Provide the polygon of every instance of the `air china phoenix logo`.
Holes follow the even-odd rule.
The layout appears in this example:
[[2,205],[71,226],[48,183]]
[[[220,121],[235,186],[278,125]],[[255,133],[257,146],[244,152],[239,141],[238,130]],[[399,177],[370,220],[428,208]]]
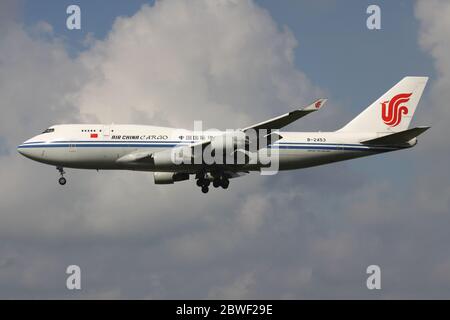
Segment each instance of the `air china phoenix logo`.
[[382,107],[382,118],[384,123],[390,127],[394,127],[398,125],[401,121],[402,115],[408,115],[408,106],[400,105],[409,101],[412,93],[402,93],[393,97],[390,101],[386,101],[381,103]]
[[322,103],[321,101],[317,101],[315,104],[315,108],[318,109],[319,109]]

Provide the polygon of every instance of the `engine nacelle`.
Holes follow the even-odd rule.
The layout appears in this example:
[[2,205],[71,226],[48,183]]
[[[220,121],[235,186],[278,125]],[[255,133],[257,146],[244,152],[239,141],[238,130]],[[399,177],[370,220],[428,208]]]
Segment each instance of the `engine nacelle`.
[[189,175],[188,173],[184,173],[178,172],[179,173],[173,172],[154,172],[154,180],[155,184],[172,184],[175,182],[187,180],[189,179]]
[[190,148],[186,147],[177,147],[179,148],[174,148],[156,153],[152,155],[153,161],[156,168],[168,168],[185,163],[189,163],[192,152]]
[[173,165],[173,159],[172,150],[166,150],[164,151],[158,152],[152,155],[153,161],[155,165],[156,168],[167,167],[169,167]]

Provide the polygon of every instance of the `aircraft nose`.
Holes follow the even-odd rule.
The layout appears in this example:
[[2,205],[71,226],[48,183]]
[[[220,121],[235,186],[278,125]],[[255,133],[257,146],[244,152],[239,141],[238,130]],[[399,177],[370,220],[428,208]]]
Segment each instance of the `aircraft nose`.
[[24,156],[27,156],[28,154],[27,150],[25,146],[25,143],[23,143],[17,147],[17,149],[18,153],[19,153]]
[[34,148],[31,147],[36,143],[34,138],[32,138],[25,141],[17,147],[17,151],[22,155],[28,158],[35,160],[38,160],[35,158],[38,158],[38,150]]

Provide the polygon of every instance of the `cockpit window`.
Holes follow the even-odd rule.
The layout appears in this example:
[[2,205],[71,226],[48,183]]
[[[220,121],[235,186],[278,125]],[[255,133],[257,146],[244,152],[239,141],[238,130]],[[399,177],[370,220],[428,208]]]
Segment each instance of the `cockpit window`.
[[50,133],[55,131],[55,129],[53,128],[49,128],[47,129],[42,132],[43,134],[46,133]]

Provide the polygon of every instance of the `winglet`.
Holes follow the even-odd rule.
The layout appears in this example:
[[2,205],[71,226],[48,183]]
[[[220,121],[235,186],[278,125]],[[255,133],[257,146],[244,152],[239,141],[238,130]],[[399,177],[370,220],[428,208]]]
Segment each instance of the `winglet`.
[[300,110],[307,111],[313,111],[318,110],[324,106],[328,99],[326,99],[322,98],[317,100],[311,104],[307,106]]
[[322,108],[325,103],[328,99],[319,99],[311,104],[301,109],[297,109],[295,110],[277,117],[264,121],[242,129],[244,131],[251,129],[257,130],[262,129],[279,129],[305,116]]

